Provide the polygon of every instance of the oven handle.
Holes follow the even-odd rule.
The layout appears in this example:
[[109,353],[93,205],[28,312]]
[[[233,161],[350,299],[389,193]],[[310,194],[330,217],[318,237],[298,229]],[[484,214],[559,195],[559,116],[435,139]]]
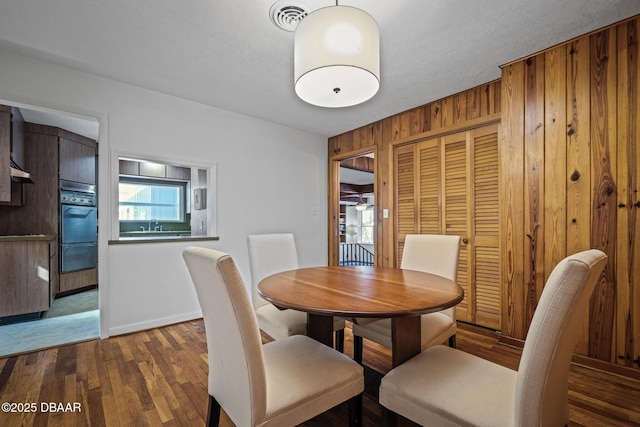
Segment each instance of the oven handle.
[[[88,207],[80,207],[63,205],[63,216],[80,216],[85,217],[89,215],[96,208]],[[77,210],[78,212],[74,214],[73,210]]]

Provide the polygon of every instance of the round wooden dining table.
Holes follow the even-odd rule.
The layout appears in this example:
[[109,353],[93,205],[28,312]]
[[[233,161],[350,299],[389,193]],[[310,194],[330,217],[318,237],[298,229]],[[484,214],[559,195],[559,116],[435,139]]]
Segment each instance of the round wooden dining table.
[[462,301],[464,294],[463,289],[454,281],[433,274],[403,269],[368,266],[329,266],[296,269],[275,274],[263,279],[258,286],[258,292],[265,299],[281,309],[293,309],[306,312],[308,316],[307,335],[329,346],[333,345],[333,317],[338,316],[352,319],[363,318],[392,318],[392,365],[396,366],[421,352],[421,326],[420,315],[452,307]]

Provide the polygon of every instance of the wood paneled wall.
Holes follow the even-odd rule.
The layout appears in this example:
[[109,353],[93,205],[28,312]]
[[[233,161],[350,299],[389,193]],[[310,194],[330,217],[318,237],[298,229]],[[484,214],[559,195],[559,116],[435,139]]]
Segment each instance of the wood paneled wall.
[[503,232],[501,242],[502,336],[524,339],[545,281],[555,264],[567,255],[590,248],[599,248],[608,254],[609,262],[595,290],[578,339],[577,353],[594,359],[640,369],[640,205],[638,192],[640,185],[640,150],[637,145],[640,134],[640,59],[638,55],[638,37],[640,18],[637,17],[505,66],[502,71],[502,128],[500,144],[502,184],[500,219]]
[[[376,237],[375,252],[376,264],[380,266],[393,266],[395,257],[394,248],[393,217],[394,189],[391,185],[392,179],[393,147],[478,126],[485,123],[499,119],[501,96],[501,81],[495,81],[404,112],[329,139],[329,264],[338,264],[338,226],[339,208],[337,204],[339,197],[339,161],[370,152],[375,152]],[[384,219],[382,209],[389,209],[389,217]]]
[[[553,267],[567,255],[590,248],[598,248],[609,254],[609,263],[594,293],[578,339],[577,354],[585,356],[584,361],[608,369],[640,368],[640,147],[640,60],[638,49],[639,16],[502,67],[502,79],[393,116],[329,139],[329,263],[337,263],[338,231],[339,161],[373,150],[376,163],[376,264],[384,266],[394,266],[394,225],[393,150],[395,146],[478,126],[500,119],[500,153],[501,191],[500,198],[501,308],[502,340],[515,343],[524,339],[544,284]],[[383,218],[382,211],[389,208],[389,218]]]

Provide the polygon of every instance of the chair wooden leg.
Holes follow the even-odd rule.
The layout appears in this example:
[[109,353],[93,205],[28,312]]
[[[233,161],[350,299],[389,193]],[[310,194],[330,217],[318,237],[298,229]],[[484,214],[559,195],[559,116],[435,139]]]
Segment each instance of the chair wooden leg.
[[455,334],[451,336],[450,336],[448,341],[449,347],[454,348],[456,348],[456,336]]
[[348,407],[349,427],[362,427],[363,423],[362,416],[363,411],[362,396],[362,392],[356,396],[352,397],[348,402]]
[[213,396],[209,395],[209,402],[207,419],[207,423],[206,423],[208,427],[218,427],[219,423],[220,416],[220,412],[221,408],[219,403],[217,401]]
[[355,335],[353,336],[354,348],[354,360],[361,365],[362,365],[363,348],[363,338],[360,336]]
[[381,412],[382,426],[385,427],[396,427],[397,425],[397,414],[383,406],[382,407]]
[[335,332],[335,349],[342,353],[344,353],[344,329],[342,329]]

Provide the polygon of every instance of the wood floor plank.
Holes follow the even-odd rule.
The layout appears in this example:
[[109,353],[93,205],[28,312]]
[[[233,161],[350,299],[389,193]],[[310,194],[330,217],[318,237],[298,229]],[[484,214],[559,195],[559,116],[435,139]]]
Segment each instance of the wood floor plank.
[[[105,426],[119,426],[121,425],[118,419],[117,406],[115,398],[112,393],[105,393],[98,396],[98,400],[101,396],[102,404],[102,412],[104,416]],[[101,388],[97,388],[96,391],[99,392]],[[108,388],[111,388],[110,384]]]
[[96,387],[88,390],[87,403],[86,407],[83,404],[83,409],[88,415],[90,423],[87,425],[99,427],[107,427],[107,422],[104,409],[105,405],[105,400],[99,387]]
[[[80,403],[82,413],[57,412],[15,413],[0,413],[0,426],[123,426],[201,426],[205,423],[208,400],[208,366],[206,337],[202,320],[195,320],[148,331],[81,343],[0,359],[0,402],[29,402]],[[570,373],[570,427],[623,426],[640,425],[640,381],[574,364]],[[457,348],[515,369],[520,359],[520,350],[499,343],[496,332],[461,324],[457,338]],[[365,341],[364,356],[365,363],[385,373],[391,367],[390,349]],[[337,427],[346,425],[347,405],[341,405],[304,423],[303,427]],[[365,394],[363,412],[365,426],[380,426],[380,406],[374,398]],[[345,334],[345,353],[352,356],[353,340],[348,327]],[[230,427],[234,426],[223,411],[220,426]],[[416,426],[407,420],[400,420],[400,427]]]
[[[121,425],[134,425],[132,415],[129,409],[130,404],[125,381],[122,377],[120,367],[123,362],[122,359],[113,358],[108,360],[106,365],[110,382],[114,392],[112,397],[115,404],[116,413],[118,422]],[[115,354],[115,349],[112,347],[113,353],[111,354]]]

